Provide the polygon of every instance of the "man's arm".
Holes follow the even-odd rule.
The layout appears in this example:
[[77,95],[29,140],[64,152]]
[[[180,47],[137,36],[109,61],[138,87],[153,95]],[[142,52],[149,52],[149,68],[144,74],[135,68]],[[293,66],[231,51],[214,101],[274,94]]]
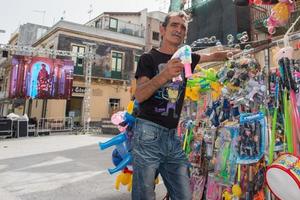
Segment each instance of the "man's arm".
[[146,76],[140,77],[137,81],[137,88],[135,94],[136,101],[140,103],[146,100],[147,99],[157,90],[168,81],[167,80],[164,76],[158,75],[150,79]]
[[151,79],[145,76],[139,77],[137,81],[137,86],[135,94],[135,97],[138,103],[141,103],[146,100],[153,95],[155,91],[156,91],[174,77],[175,77],[181,74],[181,72],[184,67],[184,66],[179,59],[171,59],[166,65],[163,71],[162,71]]
[[232,53],[232,55],[234,55],[240,52],[240,50],[227,50],[225,51],[218,51],[213,53],[207,54],[202,53],[198,52],[196,52],[196,53],[201,56],[200,57],[199,63],[210,62],[224,61],[228,60],[228,53]]

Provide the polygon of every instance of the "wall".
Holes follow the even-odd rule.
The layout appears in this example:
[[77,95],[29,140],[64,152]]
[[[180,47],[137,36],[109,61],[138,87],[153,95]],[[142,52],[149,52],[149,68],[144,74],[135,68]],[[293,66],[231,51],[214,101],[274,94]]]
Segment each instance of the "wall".
[[[109,81],[99,80],[101,81],[93,81],[92,85],[91,108],[90,107],[91,113],[90,112],[91,117],[91,121],[98,121],[103,118],[107,118],[110,117],[109,114],[109,99],[112,98],[116,99],[120,99],[120,108],[127,108],[127,104],[129,103],[130,99],[130,90],[129,85],[126,91],[125,86],[123,86],[125,85],[113,83],[115,84],[108,84]],[[77,80],[73,82],[73,86],[75,86],[84,87],[84,83],[85,82]],[[82,97],[84,96],[82,93]]]
[[146,51],[148,51],[152,48],[158,48],[160,45],[160,39],[159,37],[159,41],[153,40],[152,37],[152,32],[154,31],[160,33],[159,26],[160,28],[160,21],[154,18],[152,18],[148,17],[148,21],[146,39]]
[[215,36],[223,43],[227,43],[227,35],[230,34],[236,35],[241,32],[247,31],[250,36],[250,12],[249,7],[242,7],[234,6],[231,0],[212,0],[198,7],[193,11],[192,22],[189,23],[187,39],[187,43],[190,44],[194,41],[201,38]]
[[61,118],[65,117],[66,107],[66,100],[62,99],[50,99],[47,101],[46,118]]
[[141,18],[140,20],[140,15],[110,15],[110,17],[118,19],[124,22],[131,23],[137,25],[141,25],[142,23]]
[[[112,98],[116,99],[120,99],[120,108],[126,109],[128,102],[129,104],[130,98],[130,96],[129,87],[127,91],[125,91],[124,87],[119,85],[102,85],[94,84],[92,85],[93,95],[91,99],[91,109],[92,111],[91,116],[92,120],[95,119],[107,118],[110,117],[109,114],[109,99]],[[97,91],[97,90],[102,92],[102,95],[97,95],[95,91]]]
[[43,34],[44,33],[50,28],[48,27],[35,24],[27,23],[25,24],[20,26],[18,42],[18,45],[31,45],[41,37],[43,35],[38,35],[38,29],[43,30]]
[[39,100],[36,99],[32,100],[31,115],[30,117],[33,117],[31,118],[36,117],[38,119],[40,119],[42,115],[43,100]]
[[[140,55],[144,52],[142,50],[130,48],[119,45],[111,44],[110,44],[108,40],[107,43],[97,43],[96,52],[98,56],[98,58],[106,55],[111,53],[111,51],[115,51],[124,52],[125,54],[124,59],[123,72],[122,70],[123,79],[130,80],[133,75],[134,61],[134,55],[136,54]],[[73,37],[61,34],[59,37],[58,49],[63,50],[69,51],[71,50],[71,46],[72,44],[76,45],[81,45],[85,46],[83,42],[94,42],[90,40],[86,40],[78,37]],[[96,60],[96,64],[97,65],[93,66],[92,75],[94,76],[101,77],[105,77],[105,72],[104,74],[105,66],[103,66],[103,62],[97,62]]]

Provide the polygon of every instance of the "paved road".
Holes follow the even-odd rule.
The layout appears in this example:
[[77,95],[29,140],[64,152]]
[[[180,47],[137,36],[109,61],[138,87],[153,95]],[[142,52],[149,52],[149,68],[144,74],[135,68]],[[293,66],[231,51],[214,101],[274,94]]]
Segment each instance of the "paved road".
[[[109,175],[107,168],[112,167],[111,156],[112,148],[103,151],[99,151],[97,143],[100,141],[107,141],[111,136],[72,135],[53,135],[48,136],[0,140],[0,200],[98,200],[130,200],[130,193],[126,192],[126,187],[122,187],[120,191],[114,190],[114,184],[116,175]],[[161,181],[156,190],[158,200],[162,199],[165,193],[165,189]]]

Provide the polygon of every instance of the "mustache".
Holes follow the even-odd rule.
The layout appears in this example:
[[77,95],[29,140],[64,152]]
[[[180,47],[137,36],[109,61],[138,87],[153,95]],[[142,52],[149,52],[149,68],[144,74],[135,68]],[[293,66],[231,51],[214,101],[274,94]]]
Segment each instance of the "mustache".
[[177,36],[182,37],[182,34],[181,34],[177,32],[173,33],[172,32],[172,36]]

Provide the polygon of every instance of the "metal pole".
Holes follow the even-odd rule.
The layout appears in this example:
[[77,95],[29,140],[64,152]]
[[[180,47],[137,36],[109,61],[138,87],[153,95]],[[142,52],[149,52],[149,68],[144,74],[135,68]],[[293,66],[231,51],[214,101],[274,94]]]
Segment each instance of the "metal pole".
[[287,47],[289,46],[289,34],[293,29],[297,23],[300,19],[300,16],[299,16],[290,27],[286,33],[285,34],[283,39],[284,41],[284,46]]
[[89,43],[85,42],[84,44],[88,45],[87,46],[88,53],[86,65],[85,70],[85,88],[84,99],[83,110],[84,118],[83,116],[84,123],[83,121],[84,127],[84,131],[85,133],[89,133],[90,123],[91,119],[90,112],[90,107],[92,91],[91,87],[92,79],[92,66],[94,62],[96,47],[95,49],[96,44],[92,43]]

